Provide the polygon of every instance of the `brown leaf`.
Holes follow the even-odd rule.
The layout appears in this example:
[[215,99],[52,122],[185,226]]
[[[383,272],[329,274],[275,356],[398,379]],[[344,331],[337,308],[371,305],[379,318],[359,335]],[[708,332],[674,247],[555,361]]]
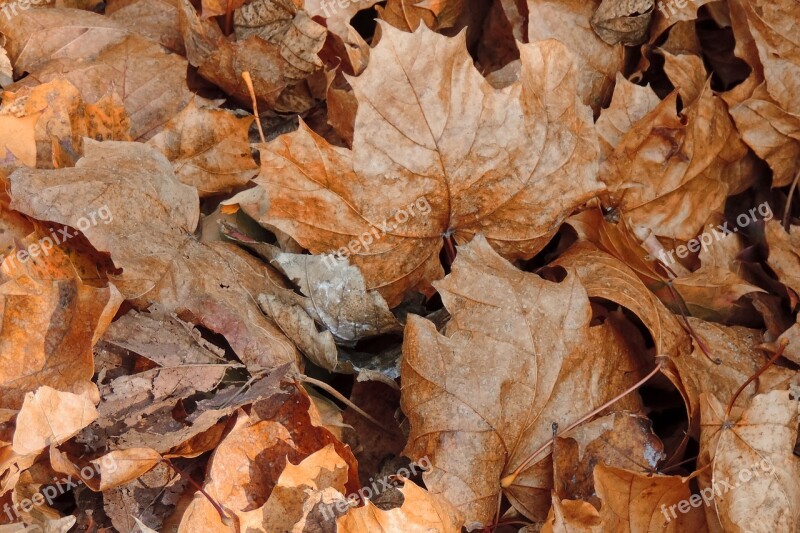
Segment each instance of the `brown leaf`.
[[612,46],[603,41],[591,27],[590,21],[601,0],[527,0],[529,15],[527,35],[529,42],[547,39],[556,39],[565,44],[575,57],[577,72],[577,89],[579,97],[597,113],[611,98],[617,73],[623,71],[625,48],[620,44]]
[[[412,35],[384,25],[383,37],[371,55],[370,65],[362,75],[351,80],[359,103],[352,151],[333,147],[302,124],[298,131],[281,137],[262,148],[262,173],[256,180],[267,192],[269,209],[258,218],[261,224],[285,232],[314,254],[340,252],[362,271],[368,289],[378,289],[391,307],[396,306],[407,292],[417,289],[430,293],[430,281],[442,277],[439,253],[445,236],[462,244],[481,231],[506,258],[529,257],[541,249],[571,211],[601,190],[592,177],[596,154],[589,111],[575,99],[576,68],[563,60],[569,52],[555,40],[521,46],[523,65],[520,81],[507,90],[493,90],[475,69],[464,47],[463,37],[445,38],[422,26]],[[438,50],[436,64],[417,61],[419,49]],[[422,88],[452,79],[447,92],[431,92]],[[398,99],[384,99],[388,78]],[[554,94],[547,88],[558,83],[563,88]]]
[[615,196],[623,216],[631,220],[634,227],[641,226],[660,236],[688,241],[700,232],[703,224],[714,211],[720,211],[727,195],[742,188],[739,175],[728,170],[746,156],[747,151],[728,115],[725,103],[711,91],[710,85],[706,83],[702,92],[696,100],[677,113],[677,92],[671,94],[630,128],[619,140],[601,168],[601,177]]
[[593,420],[581,426],[581,431],[570,437],[558,437],[554,446],[554,491],[559,498],[572,500],[580,499],[591,501],[595,494],[594,478],[593,473],[597,464],[645,473],[651,473],[657,469],[659,463],[665,459],[664,447],[660,440],[652,431],[652,423],[648,418],[631,413],[618,412]]
[[[479,238],[460,248],[450,276],[435,284],[452,318],[442,336],[431,322],[415,316],[409,317],[403,347],[401,404],[412,425],[406,452],[413,460],[427,456],[433,467],[424,474],[426,485],[435,493],[440,493],[465,513],[467,521],[489,522],[496,513],[501,479],[513,472],[534,451],[551,441],[553,421],[565,428],[639,379],[639,364],[619,334],[607,323],[589,328],[591,315],[588,296],[573,271],[559,284],[519,271],[496,254],[483,238]],[[549,505],[552,474],[547,454],[542,453],[504,491],[516,509],[532,518],[545,519]],[[630,397],[614,407],[636,409],[638,403]]]
[[351,509],[336,521],[337,531],[344,533],[370,533],[376,531],[400,531],[412,533],[426,533],[432,531],[439,533],[460,533],[464,521],[463,516],[443,497],[428,492],[407,480],[400,490],[405,498],[401,507],[386,511],[376,508],[368,499],[365,506]]
[[731,417],[726,417],[726,406],[711,394],[702,395],[701,400],[703,426],[701,436],[699,466],[711,466],[705,475],[700,477],[701,487],[711,490],[715,494],[713,510],[725,531],[743,532],[748,530],[765,531],[792,531],[800,521],[800,459],[793,454],[798,431],[798,404],[788,391],[776,391],[755,395],[744,410],[735,409]]
[[35,454],[45,449],[52,444],[58,445],[66,441],[95,420],[98,415],[94,405],[94,400],[88,391],[81,394],[75,394],[59,391],[47,386],[41,386],[34,392],[27,393],[16,419],[17,429],[14,435],[13,446],[14,452],[21,455]]
[[655,3],[655,0],[603,0],[591,19],[592,28],[605,42],[611,45],[622,43],[628,46],[640,45],[646,40],[648,27],[650,22]]
[[35,124],[36,162],[34,166],[41,168],[57,168],[65,166],[74,166],[75,162],[83,153],[83,138],[88,137],[98,141],[107,140],[129,141],[130,122],[120,100],[119,96],[115,93],[108,94],[95,104],[88,104],[83,101],[77,88],[64,78],[57,78],[32,88],[23,87],[15,93],[5,92],[3,100],[3,105],[0,116],[12,116],[20,118],[34,116],[39,117]]
[[[254,298],[261,292],[269,292],[277,276],[257,260],[233,246],[221,243],[201,244],[191,237],[199,217],[197,192],[191,187],[180,183],[165,157],[152,148],[138,143],[97,142],[87,141],[86,154],[76,167],[51,171],[39,170],[18,171],[11,177],[12,207],[37,218],[55,221],[83,229],[87,238],[98,251],[110,253],[115,265],[123,270],[113,278],[125,297],[138,301],[145,308],[151,303],[159,303],[165,313],[174,313],[224,335],[243,362],[252,368],[275,368],[286,362],[297,362],[297,350],[260,311]],[[104,217],[92,224],[88,219],[88,213],[104,213]]]
[[73,9],[55,8],[57,9],[43,9],[21,10],[13,17],[7,16],[0,17],[0,31],[8,38],[5,46],[16,75],[20,76],[25,72],[33,72],[46,62],[55,59],[73,59],[79,57],[91,57],[100,53],[104,48],[125,38],[129,32],[110,18],[86,11]]
[[779,281],[798,294],[800,294],[800,226],[792,226],[787,234],[779,221],[775,220],[769,220],[765,227],[767,243],[769,247],[769,255],[767,262],[778,276]]
[[[268,26],[261,35],[262,26],[257,26],[252,33],[245,32],[238,41],[228,41],[213,20],[201,20],[188,0],[181,0],[181,30],[186,44],[188,61],[197,68],[200,75],[219,86],[222,90],[246,105],[250,105],[251,99],[241,74],[246,71],[251,73],[255,93],[262,104],[280,111],[306,111],[314,104],[314,99],[305,83],[306,79],[321,67],[321,61],[316,54],[324,44],[326,32],[325,28],[313,21],[304,13],[282,23],[273,19],[280,9],[271,10],[266,8],[279,6],[268,0],[242,7],[248,15],[239,14],[237,18],[240,26],[250,19],[255,24],[266,24],[271,21],[278,23],[275,33],[270,33]],[[278,4],[296,10],[292,3]]]
[[258,167],[252,157],[248,139],[248,131],[254,117],[238,117],[227,110],[198,107],[193,99],[189,105],[167,123],[161,132],[146,143],[162,152],[172,163],[175,173],[182,183],[194,186],[202,197],[229,191],[234,188],[245,184],[258,173]]
[[[185,59],[175,54],[165,53],[161,46],[149,40],[134,34],[108,46],[94,56],[82,53],[53,60],[41,65],[17,84],[45,83],[62,76],[79,89],[85,102],[95,103],[109,93],[118,92],[131,122],[131,137],[135,140],[148,140],[195,96],[188,88],[186,80],[187,63]],[[53,10],[33,10],[33,13]]]
[[[42,255],[40,250],[23,262],[21,254],[6,257],[3,263],[0,290],[0,306],[3,318],[0,332],[0,408],[20,409],[26,394],[43,386],[80,395],[91,391],[90,397],[96,402],[97,390],[91,379],[94,371],[92,347],[111,321],[122,301],[119,291],[112,284],[105,288],[96,288],[85,285],[75,273],[69,261],[59,248],[50,248],[49,253]],[[33,240],[23,244],[37,244],[46,242]]]
[[179,29],[179,13],[177,0],[118,0],[108,4],[104,12],[107,17],[123,26],[132,32],[138,33],[159,43],[170,50],[185,56],[185,48]]

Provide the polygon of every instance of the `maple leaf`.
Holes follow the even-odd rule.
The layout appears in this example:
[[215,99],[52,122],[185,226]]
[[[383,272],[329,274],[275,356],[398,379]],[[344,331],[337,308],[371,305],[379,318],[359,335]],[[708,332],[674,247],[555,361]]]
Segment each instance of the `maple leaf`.
[[800,459],[793,454],[798,428],[798,402],[785,389],[756,395],[744,409],[736,409],[731,412],[711,393],[701,396],[702,427],[698,465],[710,467],[699,476],[700,486],[715,491],[713,511],[725,531],[767,530],[776,531],[790,531],[800,523]]
[[[316,255],[351,247],[350,262],[362,271],[368,289],[378,289],[391,306],[396,306],[407,292],[416,288],[430,293],[430,282],[444,274],[438,257],[445,238],[452,236],[458,244],[481,232],[507,258],[529,257],[543,248],[564,217],[602,189],[594,177],[596,146],[589,110],[578,101],[575,90],[577,72],[564,46],[554,40],[520,46],[522,69],[519,82],[503,90],[495,90],[476,71],[464,46],[464,37],[445,38],[421,26],[413,33],[404,33],[383,24],[383,38],[371,54],[370,64],[362,75],[350,80],[359,101],[352,151],[332,146],[302,123],[299,130],[283,136],[261,148],[262,172],[255,181],[267,191],[269,209],[257,218],[262,225],[284,231]],[[419,50],[436,50],[437,63],[420,61]],[[378,235],[368,247],[358,246],[358,239]],[[393,98],[384,98],[388,78]],[[443,91],[429,91],[430,85],[446,87]],[[393,220],[400,212],[404,213],[406,221]],[[414,216],[403,210],[418,206]]]
[[[494,517],[501,488],[500,480],[515,471],[516,478],[504,491],[516,509],[532,518],[544,519],[549,505],[552,474],[546,453],[537,455],[535,462],[525,459],[552,439],[553,422],[564,428],[615,396],[639,377],[639,364],[619,334],[607,323],[589,328],[590,312],[588,297],[577,276],[569,271],[562,283],[549,282],[533,274],[521,272],[497,255],[481,236],[460,249],[451,274],[435,285],[452,317],[443,336],[432,323],[415,315],[408,318],[403,348],[401,404],[410,421],[411,431],[405,453],[415,460],[427,455],[433,467],[422,476],[433,493],[440,493],[464,512],[467,521],[487,523]],[[636,409],[636,402],[630,397],[618,407]]]

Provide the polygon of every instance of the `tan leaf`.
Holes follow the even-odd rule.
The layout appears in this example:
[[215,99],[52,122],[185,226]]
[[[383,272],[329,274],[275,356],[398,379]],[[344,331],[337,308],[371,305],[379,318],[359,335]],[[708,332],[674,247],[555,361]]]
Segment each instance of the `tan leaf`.
[[[603,500],[600,512],[603,524],[603,531],[612,531],[624,533],[681,533],[689,531],[700,533],[707,531],[706,521],[701,510],[693,504],[689,507],[689,500],[698,496],[691,496],[689,481],[678,476],[669,476],[646,474],[608,467],[601,464],[595,468],[595,484],[598,496]],[[685,502],[689,511],[684,512],[682,502]],[[680,513],[675,513],[674,507],[679,509]]]
[[662,102],[650,88],[637,85],[627,80],[621,73],[617,73],[614,93],[609,107],[603,110],[597,120],[596,124],[603,160],[613,153],[614,147],[618,145],[625,134],[629,132],[634,126],[638,122]]
[[602,522],[598,512],[589,502],[568,499],[560,500],[557,495],[553,493],[551,509],[540,533],[602,533]]
[[0,17],[0,30],[7,38],[5,48],[14,67],[15,75],[20,76],[25,72],[33,72],[44,63],[53,59],[73,59],[79,57],[91,57],[96,55],[107,46],[125,38],[128,31],[111,19],[91,12],[73,9],[56,8],[19,10],[17,15],[12,17],[7,15]]
[[788,234],[778,220],[769,220],[765,227],[767,243],[769,247],[769,255],[767,262],[778,276],[779,281],[800,295],[800,226],[791,226]]
[[201,0],[202,10],[202,17],[205,19],[217,16],[226,15],[229,5],[232,12],[242,6],[245,0]]
[[400,531],[412,533],[425,533],[433,531],[440,533],[457,533],[461,531],[464,520],[460,512],[443,497],[426,491],[407,479],[400,490],[405,498],[401,507],[385,511],[375,507],[368,499],[363,507],[350,509],[345,515],[336,520],[337,530],[342,533],[370,533],[376,531]]
[[[693,420],[700,420],[700,407],[702,394],[711,394],[725,402],[729,401],[739,386],[764,365],[767,359],[764,353],[756,348],[764,341],[759,331],[736,326],[726,326],[689,317],[688,321],[694,332],[710,353],[706,356],[693,338],[693,353],[672,360],[687,392],[689,409]],[[770,367],[756,383],[749,386],[737,399],[737,405],[745,405],[754,394],[770,390],[786,383],[791,379],[793,372],[779,367]],[[720,359],[720,364],[716,364],[711,358]]]
[[[188,61],[197,68],[200,75],[219,86],[222,90],[246,105],[251,105],[251,99],[241,74],[246,71],[251,73],[255,93],[262,104],[280,111],[306,111],[315,103],[309,88],[305,84],[305,80],[319,69],[321,61],[316,54],[324,44],[326,32],[325,28],[313,21],[306,14],[300,15],[267,40],[255,33],[236,41],[227,40],[214,20],[202,20],[187,0],[181,0],[181,30],[186,44]],[[256,20],[260,9],[252,7]],[[273,5],[268,0],[254,5]]]
[[194,186],[202,197],[229,191],[234,188],[245,184],[258,173],[258,167],[252,157],[248,137],[248,130],[253,121],[253,116],[239,117],[227,110],[198,107],[193,100],[189,105],[167,123],[161,132],[146,143],[162,152],[172,163],[175,173],[182,183]]
[[[120,96],[131,122],[130,134],[133,139],[143,141],[151,137],[195,96],[188,88],[186,79],[187,61],[178,55],[166,53],[161,46],[145,38],[133,34],[116,43],[110,45],[92,57],[82,50],[72,55],[47,62],[15,85],[44,83],[63,76],[80,90],[83,100],[88,103],[96,103],[109,93],[116,91]],[[32,10],[28,13],[50,11],[54,10]]]
[[[517,510],[534,519],[544,520],[550,504],[551,464],[547,453],[540,453],[525,467],[526,457],[552,440],[552,423],[567,427],[635,382],[641,374],[638,363],[619,333],[608,322],[589,328],[591,314],[588,297],[577,276],[571,271],[561,283],[548,282],[533,274],[521,272],[497,255],[481,236],[460,249],[450,276],[435,284],[452,318],[442,336],[431,322],[416,316],[409,316],[403,348],[401,405],[412,426],[405,453],[415,460],[427,456],[433,467],[422,476],[433,493],[440,493],[464,512],[467,521],[487,523],[493,519],[501,489],[500,481],[520,467],[520,473],[506,489],[502,489]],[[614,408],[635,410],[638,404],[633,395]]]
[[88,137],[98,141],[107,140],[130,140],[129,130],[130,122],[117,93],[108,94],[95,104],[87,104],[83,101],[77,88],[64,78],[57,78],[32,88],[23,87],[15,93],[6,92],[3,96],[3,105],[0,116],[28,117],[38,116],[35,127],[36,159],[36,168],[56,168],[66,166],[74,166],[75,161],[83,154],[83,138]]
[[589,22],[600,4],[600,0],[527,0],[529,15],[527,36],[530,42],[547,39],[557,39],[566,45],[575,57],[578,76],[577,83],[577,90],[581,100],[596,112],[610,100],[617,74],[623,70],[625,52],[622,44],[610,45],[603,41],[595,32]]
[[5,47],[6,37],[0,35],[0,88],[9,85],[13,82],[13,69]]
[[711,394],[701,396],[701,414],[703,421],[698,466],[710,466],[705,475],[700,477],[701,487],[710,489],[715,495],[713,509],[725,531],[740,533],[748,531],[793,531],[800,523],[800,459],[793,454],[798,432],[798,401],[787,391],[778,390],[754,396],[744,410],[736,409],[727,417],[726,406]]
[[[305,504],[315,492],[320,492],[326,489],[331,489],[344,494],[348,473],[348,465],[336,452],[333,445],[328,445],[305,458],[297,465],[287,462],[265,504],[259,508],[248,512],[237,513],[242,531],[259,531],[263,532],[284,531],[298,531],[295,525],[299,523],[310,513]],[[323,510],[323,520],[325,515]]]
[[594,420],[581,426],[581,431],[572,436],[557,437],[554,447],[553,471],[555,483],[554,491],[560,499],[578,500],[591,500],[595,494],[593,471],[597,464],[651,474],[666,457],[663,445],[658,437],[652,432],[652,423],[648,418],[631,413],[617,412]]
[[625,217],[631,219],[634,227],[641,226],[660,236],[688,241],[700,232],[703,224],[714,211],[720,211],[727,196],[742,187],[740,176],[727,170],[746,156],[747,152],[721,98],[715,96],[707,81],[703,91],[695,101],[677,113],[677,93],[673,92],[626,133],[603,164],[600,176],[618,200],[620,209]]
[[[520,81],[506,90],[494,90],[475,69],[465,49],[463,37],[445,38],[421,26],[412,35],[384,25],[384,33],[364,74],[351,80],[359,104],[352,151],[331,146],[305,126],[266,145],[262,150],[262,173],[256,180],[267,192],[269,206],[258,222],[287,233],[314,254],[340,252],[362,271],[368,289],[378,289],[391,307],[396,306],[407,292],[417,289],[430,293],[430,282],[442,276],[439,254],[445,236],[463,244],[479,231],[507,258],[529,257],[541,249],[569,213],[601,190],[594,178],[596,147],[589,111],[576,100],[574,86],[577,70],[565,60],[569,52],[555,40],[521,46],[522,70]],[[435,63],[418,61],[420,49],[437,50]],[[435,93],[423,88],[444,83],[449,90]],[[384,99],[388,79],[397,98]],[[549,90],[557,83],[560,91]]]
[[755,292],[767,292],[762,289],[746,282],[738,275],[726,269],[704,266],[687,276],[682,276],[673,280],[674,288],[682,297],[690,314],[701,319],[724,322],[737,301],[743,296]]
[[[254,297],[261,292],[269,292],[279,276],[259,261],[231,245],[220,243],[203,244],[190,237],[198,221],[199,211],[197,193],[194,188],[180,183],[166,158],[154,149],[143,144],[87,141],[86,154],[77,167],[51,171],[37,170],[16,173],[10,178],[12,183],[13,208],[35,217],[79,227],[97,250],[110,253],[115,265],[123,269],[122,273],[113,277],[126,298],[137,300],[144,308],[154,302],[160,304],[164,312],[187,315],[193,321],[224,335],[244,363],[252,367],[275,368],[286,362],[297,361],[297,350],[260,311]],[[107,216],[94,224],[88,223],[88,214],[105,211]]]
[[134,33],[138,33],[159,43],[178,54],[185,55],[185,48],[179,28],[178,0],[119,0],[108,4],[104,12],[107,17]]
[[[358,489],[356,462],[349,449],[336,440],[325,428],[312,426],[309,410],[312,405],[307,395],[292,384],[286,384],[282,393],[256,403],[252,408],[252,417],[239,412],[236,425],[217,448],[212,457],[204,488],[218,503],[238,514],[254,511],[245,518],[251,525],[260,522],[264,510],[265,520],[283,520],[273,512],[283,504],[289,504],[295,514],[302,506],[302,501],[297,502],[297,488],[279,492],[273,504],[269,503],[278,485],[290,483],[281,475],[293,460],[297,462],[328,446],[324,468],[332,471],[321,474],[331,483],[338,478],[336,485],[348,493]],[[207,499],[198,493],[184,515],[179,532],[192,532],[198,530],[228,532],[229,528],[221,522],[219,515]],[[290,469],[290,474],[304,476],[309,470],[301,464],[295,469]],[[333,456],[343,467],[330,468]],[[313,460],[310,470],[322,468]]]
[[421,24],[433,30],[441,30],[454,26],[464,7],[464,0],[388,0],[384,8],[378,8],[381,20],[384,20],[393,26],[407,32],[414,32]]
[[17,429],[14,435],[13,446],[14,452],[21,455],[38,453],[52,444],[58,445],[66,441],[95,420],[98,416],[93,400],[88,393],[76,394],[59,391],[47,386],[41,386],[34,392],[27,392],[16,421]]

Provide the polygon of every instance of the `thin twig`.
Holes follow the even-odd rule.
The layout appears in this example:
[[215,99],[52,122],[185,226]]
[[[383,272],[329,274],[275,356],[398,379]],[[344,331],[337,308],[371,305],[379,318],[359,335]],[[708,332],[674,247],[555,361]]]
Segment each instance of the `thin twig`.
[[778,348],[775,353],[764,366],[741,385],[734,394],[727,407],[725,415],[725,422],[729,421],[729,417],[736,400],[746,387],[764,373],[777,359],[781,357],[785,349],[789,342],[787,338],[780,339]]
[[258,110],[257,104],[257,100],[254,88],[251,77],[249,71],[244,71],[242,75],[251,97],[253,111],[261,141],[262,143],[266,143],[266,142],[259,115]]
[[397,435],[401,435],[400,431],[395,429],[389,428],[384,425],[380,422],[364,411],[328,384],[324,382],[301,374],[298,378],[302,381],[318,387],[324,390],[345,404],[367,420],[378,427],[389,433]]

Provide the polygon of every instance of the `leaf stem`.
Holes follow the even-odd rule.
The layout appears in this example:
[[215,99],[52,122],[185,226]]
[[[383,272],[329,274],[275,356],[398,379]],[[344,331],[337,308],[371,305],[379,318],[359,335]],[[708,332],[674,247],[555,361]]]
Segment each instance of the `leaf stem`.
[[734,394],[727,407],[725,414],[725,421],[728,421],[733,407],[738,397],[750,383],[757,379],[782,355],[789,342],[785,337],[779,340],[779,345],[775,353],[764,366],[741,385]]
[[[654,369],[639,381],[615,397],[581,418],[556,435],[554,433],[554,438],[548,441],[533,453],[510,474],[501,479],[500,483],[502,488],[507,488],[512,485],[521,472],[539,456],[543,452],[547,450],[553,443],[556,436],[562,436],[584,422],[612,405],[619,400],[640,387],[654,376],[662,367],[663,362],[659,362]],[[658,359],[664,356],[657,356]]]

